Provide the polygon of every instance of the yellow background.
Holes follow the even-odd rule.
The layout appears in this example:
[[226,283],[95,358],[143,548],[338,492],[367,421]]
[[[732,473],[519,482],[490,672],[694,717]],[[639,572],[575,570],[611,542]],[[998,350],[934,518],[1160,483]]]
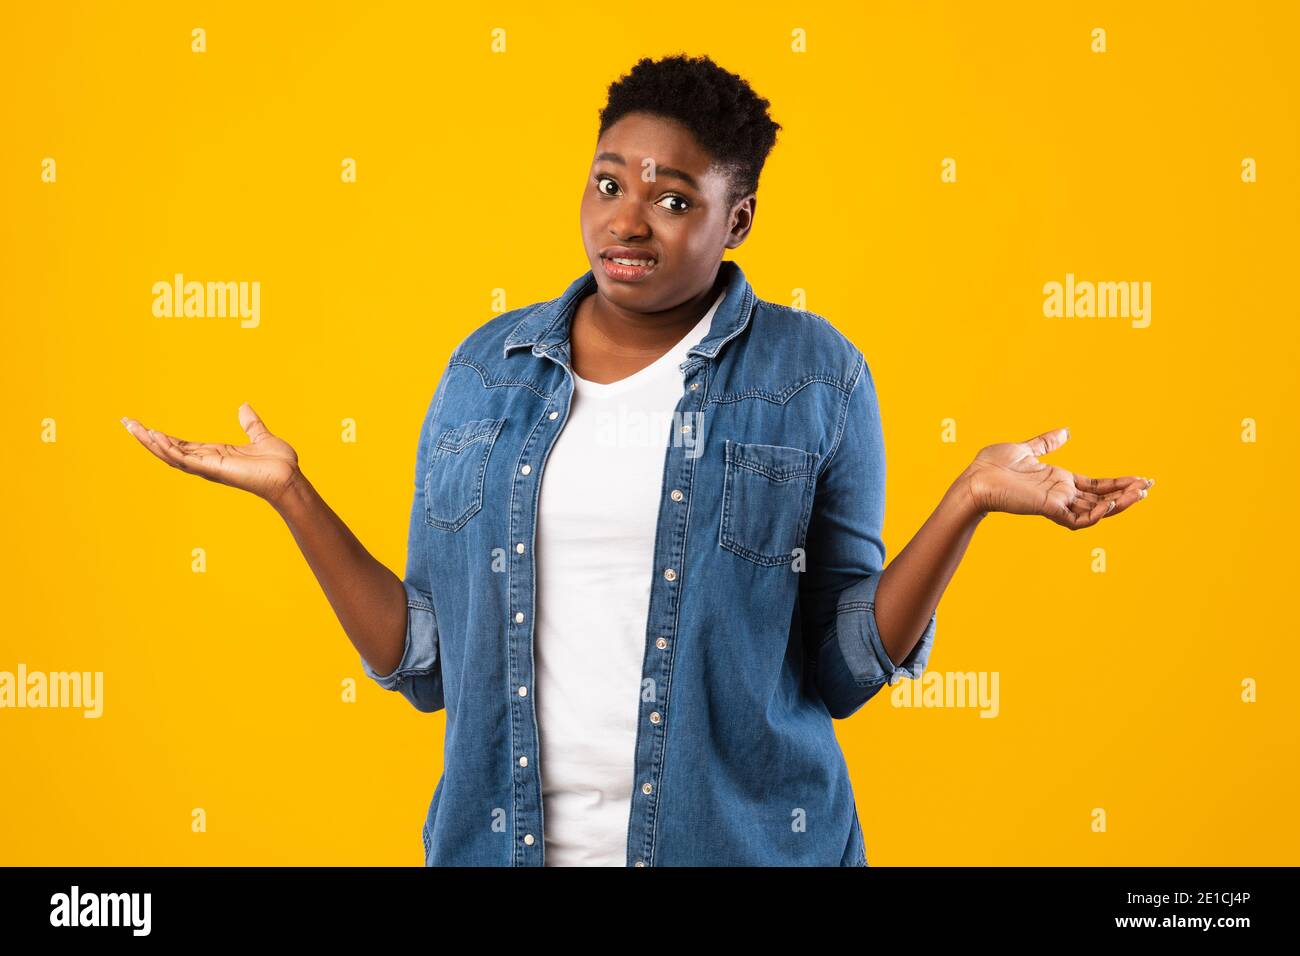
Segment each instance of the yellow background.
[[[586,268],[577,218],[606,87],[642,56],[707,53],[751,82],[784,128],[762,178],[754,234],[735,254],[760,296],[789,304],[794,288],[864,349],[879,389],[889,458],[887,542],[894,557],[980,446],[1069,425],[1073,438],[1049,460],[1087,474],[1155,476],[1149,500],[1078,534],[1041,519],[993,514],[980,528],[940,607],[931,671],[999,671],[1002,711],[893,709],[885,692],[840,724],[872,864],[1293,864],[1298,862],[1297,643],[1294,625],[1297,319],[1298,19],[1294,3],[710,4],[288,4],[284,3],[21,4],[8,13],[0,42],[0,311],[5,339],[1,670],[104,670],[105,716],[87,721],[78,710],[0,710],[0,864],[421,864],[420,827],[441,768],[445,713],[425,715],[371,683],[281,519],[259,499],[166,468],[120,426],[122,414],[191,440],[244,441],[235,410],[246,399],[298,450],[305,472],[373,554],[401,574],[417,430],[450,348],[490,317],[492,289],[505,288],[510,309],[557,295]],[[180,271],[197,280],[259,280],[262,321],[153,318],[151,285]],[[1152,282],[1152,321],[1044,318],[1042,285],[1070,272],[1080,279]],[[342,158],[357,159],[358,183],[340,182]],[[958,182],[940,183],[942,158],[957,159]],[[191,53],[191,28],[207,30],[207,53]],[[193,547],[207,549],[207,573],[189,570]],[[1108,52],[1091,52],[1093,27],[1107,30]],[[357,443],[339,440],[343,418],[357,420]],[[490,52],[492,28],[506,29],[507,52]],[[1246,156],[1258,160],[1258,183],[1240,180]],[[43,158],[57,160],[57,183],[40,181]],[[1244,678],[1258,681],[1258,703],[1241,702]],[[207,810],[207,832],[191,832],[192,808]],[[346,677],[359,683],[355,705],[339,700]],[[57,420],[57,443],[39,440],[45,417]],[[1244,418],[1258,421],[1258,442],[1240,440]],[[807,53],[790,51],[794,29],[807,30]],[[1091,570],[1096,547],[1107,550],[1107,573]],[[958,441],[941,441],[943,420],[956,421]],[[1096,807],[1107,811],[1107,832],[1090,828]]]

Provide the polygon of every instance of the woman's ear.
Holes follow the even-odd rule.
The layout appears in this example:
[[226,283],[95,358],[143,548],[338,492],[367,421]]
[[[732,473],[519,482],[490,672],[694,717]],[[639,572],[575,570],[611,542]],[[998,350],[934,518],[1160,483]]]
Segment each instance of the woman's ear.
[[743,243],[752,227],[756,206],[756,194],[750,193],[737,202],[732,211],[727,244],[725,248],[737,248]]

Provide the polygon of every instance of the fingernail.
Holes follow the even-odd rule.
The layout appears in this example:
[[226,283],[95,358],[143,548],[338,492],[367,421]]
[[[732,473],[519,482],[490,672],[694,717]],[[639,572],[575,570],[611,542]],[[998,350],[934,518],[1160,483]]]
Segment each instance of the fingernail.
[[1149,487],[1151,487],[1154,483],[1155,479],[1151,478],[1147,478],[1148,486]]
[[1147,489],[1143,488],[1144,489],[1140,489],[1140,498],[1144,498],[1147,497]]
[[125,416],[120,419],[120,421],[129,432],[130,430],[130,423]]

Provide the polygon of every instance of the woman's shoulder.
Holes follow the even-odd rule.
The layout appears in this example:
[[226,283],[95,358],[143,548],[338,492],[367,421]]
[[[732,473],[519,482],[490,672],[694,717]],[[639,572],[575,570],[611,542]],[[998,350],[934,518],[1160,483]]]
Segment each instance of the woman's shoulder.
[[858,348],[829,318],[819,313],[756,297],[755,319],[761,319],[774,326],[774,330],[798,337],[811,339],[826,347],[854,351]]
[[771,353],[771,358],[785,357],[781,360],[824,374],[831,374],[846,388],[851,387],[865,362],[864,355],[857,345],[829,319],[821,314],[756,297],[755,306],[751,319],[751,341],[762,342],[762,348]]

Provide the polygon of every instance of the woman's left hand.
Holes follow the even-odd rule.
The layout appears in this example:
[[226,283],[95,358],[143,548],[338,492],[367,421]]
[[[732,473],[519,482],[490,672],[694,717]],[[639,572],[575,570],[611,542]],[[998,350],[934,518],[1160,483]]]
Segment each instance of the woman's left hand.
[[1037,460],[1061,446],[1069,438],[1068,429],[1062,428],[1047,432],[1023,442],[1001,443],[984,447],[964,473],[973,500],[980,513],[997,512],[1040,515],[1073,530],[1089,527],[1105,517],[1116,515],[1144,497],[1154,481],[1144,477],[1092,478]]

